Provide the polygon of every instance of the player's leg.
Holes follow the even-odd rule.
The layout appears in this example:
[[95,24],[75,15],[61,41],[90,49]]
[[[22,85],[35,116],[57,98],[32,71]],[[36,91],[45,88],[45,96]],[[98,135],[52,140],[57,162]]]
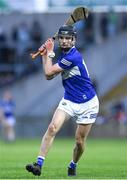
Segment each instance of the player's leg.
[[7,119],[6,117],[7,127],[7,134],[8,140],[9,142],[13,142],[15,139],[15,128],[14,130],[15,126],[14,128],[15,124],[15,118],[13,117],[8,117]]
[[4,135],[5,140],[9,142],[9,126],[7,122],[5,122],[3,128],[4,133],[3,131]]
[[76,133],[75,136],[75,146],[73,152],[73,158],[68,168],[68,175],[71,176],[76,175],[76,164],[79,160],[83,153],[85,148],[85,142],[89,133],[90,130],[92,126],[92,124],[79,124],[77,127]]
[[8,139],[11,143],[12,142],[15,140],[15,133],[14,126],[10,125],[8,128]]
[[70,117],[67,113],[60,109],[57,109],[55,112],[51,122],[49,125],[47,130],[43,138],[42,137],[42,141],[40,149],[39,156],[41,156],[45,157],[47,154],[49,150],[52,145],[54,139],[57,133],[60,129],[64,122],[70,118]]
[[78,124],[75,136],[76,141],[75,146],[73,153],[73,158],[69,166],[68,171],[68,175],[76,175],[76,164],[79,160],[81,156],[84,151],[85,146],[85,142],[86,140],[93,123],[95,122],[99,109],[99,102],[97,96],[96,96],[89,101],[80,105],[80,112],[78,111],[76,123],[77,121],[77,125]]
[[85,147],[85,143],[90,130],[92,126],[92,124],[84,124],[82,125],[78,125],[76,132],[75,139],[76,143],[75,144],[73,155],[73,160],[76,164],[78,162],[81,156],[84,151]]
[[70,118],[70,117],[67,113],[60,109],[56,109],[56,110],[52,119],[51,123],[50,123],[46,132],[42,139],[42,140],[39,153],[38,156],[37,163],[33,164],[28,164],[26,167],[26,169],[30,172],[31,172],[35,175],[40,175],[41,173],[41,168],[44,162],[44,160],[46,156],[52,145],[54,139],[57,133],[60,129],[64,122]]
[[5,118],[3,110],[0,108],[0,123],[2,127],[2,134],[4,139],[7,140],[7,129],[6,126],[7,128],[7,123]]
[[2,122],[3,130],[3,136],[5,141],[9,141],[9,125],[7,119],[4,118]]

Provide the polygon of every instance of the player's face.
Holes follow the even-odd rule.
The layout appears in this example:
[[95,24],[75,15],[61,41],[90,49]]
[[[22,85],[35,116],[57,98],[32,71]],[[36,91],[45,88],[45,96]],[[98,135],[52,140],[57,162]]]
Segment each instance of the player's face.
[[60,47],[63,49],[68,49],[75,45],[75,38],[72,36],[64,35],[60,35],[58,38]]

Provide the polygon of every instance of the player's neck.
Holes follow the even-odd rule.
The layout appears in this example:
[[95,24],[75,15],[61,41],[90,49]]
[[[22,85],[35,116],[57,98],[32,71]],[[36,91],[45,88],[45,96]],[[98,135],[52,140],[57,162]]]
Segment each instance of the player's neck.
[[66,54],[70,52],[73,47],[74,49],[74,46],[70,48],[64,48],[62,49],[63,53],[67,53]]

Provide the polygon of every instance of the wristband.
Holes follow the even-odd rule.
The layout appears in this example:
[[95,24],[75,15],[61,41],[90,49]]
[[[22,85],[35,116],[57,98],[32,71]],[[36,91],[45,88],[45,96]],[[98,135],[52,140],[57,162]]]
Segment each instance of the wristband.
[[53,52],[49,52],[48,55],[49,58],[54,58],[55,57],[55,53],[52,51]]

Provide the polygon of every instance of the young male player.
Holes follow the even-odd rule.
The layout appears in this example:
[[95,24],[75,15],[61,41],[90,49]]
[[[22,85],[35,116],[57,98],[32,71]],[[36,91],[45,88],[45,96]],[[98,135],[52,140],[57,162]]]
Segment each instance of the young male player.
[[3,96],[1,100],[0,101],[0,123],[2,127],[3,131],[4,139],[5,140],[8,142],[12,142],[15,141],[15,128],[16,120],[14,112],[15,112],[15,104],[12,94],[10,90],[6,90],[3,92]]
[[[50,37],[45,43],[45,47],[47,51],[42,59],[45,75],[48,80],[54,78],[57,74],[61,73],[63,85],[65,90],[64,95],[57,108],[53,116],[51,123],[50,123],[46,132],[42,139],[42,141],[40,149],[36,163],[26,165],[27,171],[31,172],[35,175],[41,175],[41,169],[48,152],[52,145],[55,137],[57,133],[60,129],[64,122],[70,119],[70,117],[76,117],[77,128],[75,135],[75,147],[74,147],[72,159],[68,167],[68,176],[72,176],[76,175],[76,169],[77,163],[82,155],[83,154],[85,142],[88,134],[92,126],[96,119],[99,109],[99,104],[97,96],[95,90],[91,81],[89,75],[86,65],[83,58],[75,46],[76,39],[77,37],[75,28],[72,26],[61,26],[58,32],[58,37],[59,45],[62,51],[62,52],[56,64],[52,65],[52,61],[54,46],[54,42]],[[40,52],[41,52],[44,46],[39,48]]]

